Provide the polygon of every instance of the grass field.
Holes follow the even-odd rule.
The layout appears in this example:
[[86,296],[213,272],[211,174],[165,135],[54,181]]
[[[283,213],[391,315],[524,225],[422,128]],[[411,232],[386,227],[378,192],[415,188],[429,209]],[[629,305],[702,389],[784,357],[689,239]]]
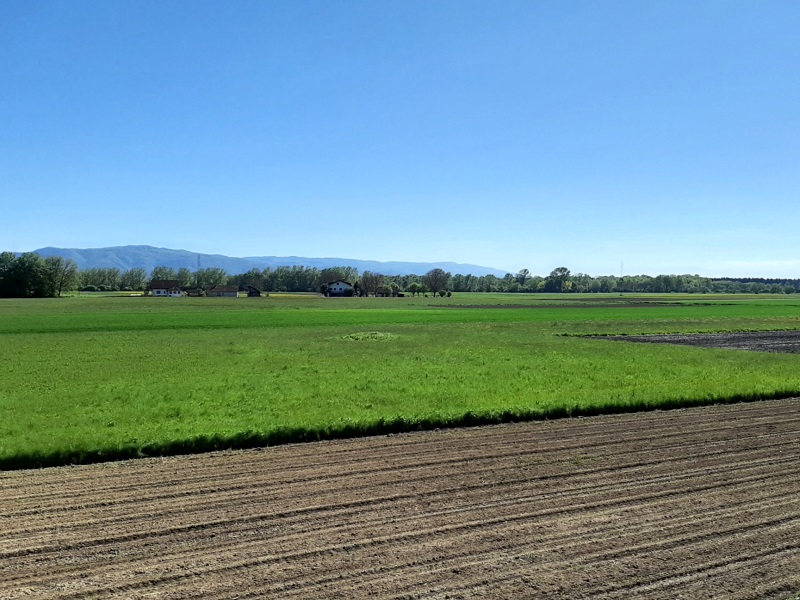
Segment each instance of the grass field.
[[451,298],[329,299],[305,296],[246,299],[107,297],[0,301],[0,354],[4,370],[0,385],[0,468],[92,461],[151,454],[176,453],[441,426],[622,411],[800,394],[800,356],[659,345],[625,344],[583,335],[800,329],[800,296],[570,296],[459,294]]

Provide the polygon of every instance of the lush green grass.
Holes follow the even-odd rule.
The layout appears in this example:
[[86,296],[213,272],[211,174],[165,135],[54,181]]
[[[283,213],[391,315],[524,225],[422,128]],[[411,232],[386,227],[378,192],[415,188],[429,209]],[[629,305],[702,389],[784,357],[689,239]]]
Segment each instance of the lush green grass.
[[464,294],[448,299],[327,299],[304,297],[257,299],[209,299],[89,298],[0,301],[0,357],[4,366],[0,386],[0,467],[8,468],[251,445],[428,427],[668,407],[718,401],[800,394],[800,356],[618,342],[574,336],[583,334],[800,329],[800,297],[626,296],[562,297]]
[[714,302],[714,296],[654,296],[649,298],[575,294],[569,302],[556,296],[509,294],[459,294],[458,298],[348,299],[326,299],[318,297],[292,297],[284,299],[148,298],[111,298],[23,300],[1,301],[0,333],[35,333],[160,330],[346,326],[374,326],[406,324],[465,323],[538,323],[564,333],[584,334],[701,331],[723,331],[800,328],[800,298],[755,296],[749,299],[733,301],[725,297]]

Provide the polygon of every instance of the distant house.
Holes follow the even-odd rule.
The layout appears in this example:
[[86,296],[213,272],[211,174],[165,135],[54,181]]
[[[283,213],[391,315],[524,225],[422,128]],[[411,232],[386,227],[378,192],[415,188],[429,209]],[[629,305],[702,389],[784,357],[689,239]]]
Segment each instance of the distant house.
[[209,297],[231,297],[235,298],[238,297],[238,285],[218,285],[207,290],[206,295]]
[[262,295],[261,291],[253,286],[249,285],[247,287],[247,297],[252,298],[256,297],[260,298]]
[[354,288],[352,283],[342,280],[327,283],[327,294],[330,296],[352,296],[354,293]]
[[148,287],[153,297],[182,297],[183,293],[180,288],[180,284],[178,280],[152,280]]

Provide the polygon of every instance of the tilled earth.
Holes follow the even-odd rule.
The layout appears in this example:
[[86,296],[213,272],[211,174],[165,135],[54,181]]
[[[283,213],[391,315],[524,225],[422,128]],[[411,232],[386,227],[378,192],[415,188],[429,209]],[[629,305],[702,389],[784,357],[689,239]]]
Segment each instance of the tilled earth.
[[703,347],[787,353],[800,353],[800,331],[769,331],[767,332],[748,332],[697,334],[669,334],[647,335],[615,336],[607,338],[624,341],[686,345]]
[[452,430],[88,466],[0,473],[0,598],[538,598],[787,598],[800,590],[800,398],[725,406]]

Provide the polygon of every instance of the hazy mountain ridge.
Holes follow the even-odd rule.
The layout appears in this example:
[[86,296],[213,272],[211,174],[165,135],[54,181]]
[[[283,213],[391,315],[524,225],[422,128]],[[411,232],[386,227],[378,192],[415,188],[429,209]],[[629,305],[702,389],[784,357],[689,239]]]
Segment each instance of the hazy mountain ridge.
[[440,268],[453,274],[492,275],[502,277],[507,271],[477,265],[449,262],[406,262],[394,261],[386,262],[330,257],[323,258],[262,256],[258,257],[232,257],[216,254],[205,254],[176,249],[160,248],[144,245],[81,249],[48,247],[33,251],[43,256],[61,256],[74,260],[80,269],[97,268],[117,268],[124,271],[133,268],[143,268],[149,271],[158,266],[191,269],[217,267],[231,274],[243,273],[253,269],[275,268],[281,266],[296,266],[315,267],[319,269],[342,266],[353,266],[363,273],[367,270],[389,275],[423,274],[434,268]]

